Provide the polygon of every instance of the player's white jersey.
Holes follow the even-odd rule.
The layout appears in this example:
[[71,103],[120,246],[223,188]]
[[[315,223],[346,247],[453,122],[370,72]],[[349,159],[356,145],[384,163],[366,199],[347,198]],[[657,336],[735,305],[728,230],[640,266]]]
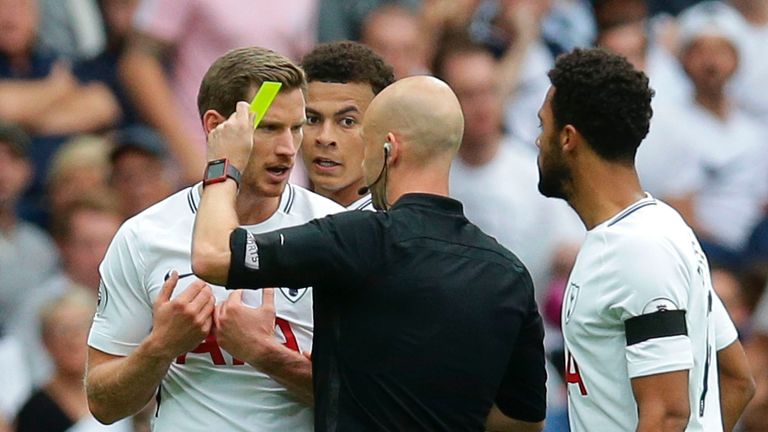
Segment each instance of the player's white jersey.
[[362,210],[377,211],[373,206],[371,194],[366,194],[345,208],[348,210]]
[[[196,278],[191,272],[191,241],[195,214],[200,198],[200,184],[175,194],[127,221],[116,234],[100,267],[102,280],[99,303],[88,340],[89,346],[113,355],[125,356],[131,353],[150,332],[152,325],[152,306],[169,271],[177,270],[181,278],[172,296],[178,295]],[[221,431],[309,431],[313,429],[313,411],[288,394],[287,390],[267,376],[231,356],[218,346],[214,336],[209,336],[194,350],[174,360],[158,392],[159,407],[152,427],[158,431],[185,431],[215,429]],[[276,334],[286,346],[301,352],[311,352],[313,327],[312,310],[312,287],[299,289],[277,288],[275,299],[277,318]],[[288,185],[282,195],[278,211],[265,222],[244,228],[256,233],[302,224],[312,219],[345,210],[333,202],[297,186]],[[246,291],[243,302],[255,306],[261,303],[261,291]],[[218,303],[230,294],[223,288],[212,286]]]
[[736,339],[736,330],[711,286],[708,264],[692,231],[672,208],[649,195],[588,232],[567,286],[562,311],[562,321],[566,352],[566,374],[571,430],[575,432],[635,431],[638,419],[631,383],[632,378],[689,369],[689,398],[691,414],[687,431],[722,431],[716,353]]

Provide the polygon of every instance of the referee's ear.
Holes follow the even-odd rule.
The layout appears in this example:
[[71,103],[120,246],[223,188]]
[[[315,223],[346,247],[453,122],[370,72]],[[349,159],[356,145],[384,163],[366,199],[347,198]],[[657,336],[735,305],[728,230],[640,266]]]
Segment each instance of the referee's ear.
[[207,135],[220,124],[227,120],[218,111],[211,109],[206,111],[203,115],[202,120],[203,125],[206,135]]

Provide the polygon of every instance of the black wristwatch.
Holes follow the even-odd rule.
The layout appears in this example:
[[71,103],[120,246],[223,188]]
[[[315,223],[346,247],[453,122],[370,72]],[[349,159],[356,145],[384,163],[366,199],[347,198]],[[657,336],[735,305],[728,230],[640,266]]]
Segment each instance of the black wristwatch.
[[203,187],[211,184],[223,182],[228,178],[233,179],[239,188],[241,174],[239,170],[229,163],[227,158],[213,160],[208,162],[204,176]]

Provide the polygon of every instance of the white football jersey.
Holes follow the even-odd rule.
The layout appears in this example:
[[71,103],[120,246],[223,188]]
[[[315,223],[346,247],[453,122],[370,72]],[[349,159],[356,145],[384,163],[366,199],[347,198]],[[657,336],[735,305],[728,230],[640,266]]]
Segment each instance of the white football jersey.
[[363,196],[345,208],[348,210],[362,210],[377,211],[373,206],[371,193],[370,193]]
[[716,352],[736,340],[736,330],[711,286],[708,264],[692,231],[672,208],[648,195],[605,222],[589,231],[577,259],[566,289],[562,313],[563,331],[566,350],[566,376],[571,430],[575,432],[635,431],[638,421],[637,408],[631,385],[631,378],[689,369],[689,398],[691,414],[687,431],[722,431],[721,423]]
[[[98,305],[88,341],[91,347],[113,355],[125,356],[131,353],[151,331],[153,318],[153,303],[170,271],[176,270],[181,278],[172,296],[182,292],[195,278],[191,271],[191,241],[195,214],[200,198],[200,184],[173,195],[125,222],[114,238],[100,267],[102,280]],[[194,350],[178,357],[171,366],[158,391],[159,406],[152,427],[159,431],[179,430],[264,431],[310,431],[314,428],[312,408],[296,401],[279,383],[230,355],[218,346],[214,335],[210,335]],[[277,317],[276,334],[286,346],[300,352],[310,352],[312,348],[313,320],[312,288],[299,289],[277,288],[275,298]],[[278,210],[265,222],[244,228],[256,233],[303,224],[309,220],[342,211],[343,207],[304,189],[289,184],[282,195]],[[257,306],[261,303],[261,291],[246,291],[243,298],[246,304]],[[212,286],[217,302],[223,301],[230,293],[222,287]]]

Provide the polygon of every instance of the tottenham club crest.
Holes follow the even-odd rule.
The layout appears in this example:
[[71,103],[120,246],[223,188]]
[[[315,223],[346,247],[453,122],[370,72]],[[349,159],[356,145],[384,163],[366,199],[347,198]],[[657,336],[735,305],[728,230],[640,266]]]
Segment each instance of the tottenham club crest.
[[279,290],[283,296],[291,302],[296,303],[305,295],[309,288],[290,288],[280,287]]
[[580,290],[580,285],[570,282],[566,293],[565,300],[564,308],[565,312],[565,324],[568,323],[575,308],[576,302],[577,302]]

